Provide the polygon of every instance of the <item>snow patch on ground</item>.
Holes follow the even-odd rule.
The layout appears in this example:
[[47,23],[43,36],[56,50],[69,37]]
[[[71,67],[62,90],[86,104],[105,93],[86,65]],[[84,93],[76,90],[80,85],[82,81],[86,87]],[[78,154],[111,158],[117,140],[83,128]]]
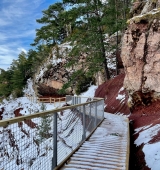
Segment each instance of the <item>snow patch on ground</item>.
[[94,85],[93,85],[91,86],[90,86],[86,92],[80,94],[82,95],[79,96],[85,97],[89,97],[90,98],[94,97],[96,89],[99,87]]
[[[0,169],[4,168],[8,170],[27,169],[42,170],[47,169],[51,169],[53,153],[53,139],[52,135],[47,138],[41,143],[37,143],[39,130],[37,127],[40,127],[42,124],[43,118],[33,118],[30,123],[37,124],[32,128],[24,121],[10,125],[5,128],[0,127],[0,142],[0,148],[4,148],[0,152],[1,155],[0,160]],[[58,151],[62,153],[58,157],[58,163],[75,148],[81,140],[82,134],[83,133],[82,122],[79,116],[75,116],[70,110],[66,110],[66,111],[58,113]],[[9,100],[4,100],[0,105],[0,111],[4,107],[4,111],[2,115],[2,120],[15,117],[14,110],[21,108],[20,112],[22,115],[26,115],[44,111],[42,105],[45,106],[45,110],[53,110],[59,106],[58,102],[56,105],[47,103],[44,104],[31,101],[26,97],[22,97],[14,99],[12,98]],[[34,91],[32,87],[32,81],[28,79],[28,84],[24,90],[25,95],[34,96]],[[91,86],[87,91],[80,96],[84,96],[94,97],[95,89],[96,91],[97,86]],[[53,119],[51,115],[50,119],[51,129],[49,130],[49,134],[53,134]],[[70,126],[69,123],[72,119],[74,121]],[[6,153],[11,156],[8,157]],[[5,147],[5,152],[3,152]],[[84,99],[87,100],[87,98]]]
[[[98,86],[93,85],[88,88],[88,90],[86,92],[80,94],[80,97],[83,97],[81,98],[81,103],[83,103],[86,102],[88,100],[88,98],[93,98],[95,94],[96,89],[98,88]],[[76,96],[76,95],[75,95]],[[83,98],[84,97],[84,98]]]
[[151,140],[158,134],[160,128],[160,124],[158,124],[154,126],[150,125],[146,126],[135,129],[136,133],[134,134],[139,133],[139,135],[137,139],[135,140],[135,144],[138,146],[142,144],[144,144],[143,151],[145,156],[145,160],[148,167],[152,169],[150,170],[159,170],[160,166],[160,142],[155,143],[151,144],[148,142]]
[[145,130],[152,126],[152,124],[150,124],[150,125],[137,128],[136,130],[135,128],[135,133],[133,134],[136,134],[140,132],[141,130]]
[[152,169],[150,170],[159,170],[160,168],[160,142],[156,142],[158,143],[148,144],[144,145],[143,150],[143,151],[145,154],[145,160],[148,167]]
[[[21,98],[12,99],[8,101],[7,100],[3,100],[3,101],[4,102],[0,103],[0,108],[4,108],[4,111],[2,115],[3,117],[3,119],[7,119],[15,117],[14,112],[16,109],[23,108],[20,112],[22,115],[26,115],[35,113],[43,111],[42,109],[42,105],[44,105],[41,103],[34,103],[30,101],[27,97],[19,97]],[[44,104],[45,106],[47,111],[48,110],[55,109],[55,108],[54,104],[51,104],[47,103],[45,104]]]
[[154,126],[149,128],[150,129],[145,129],[144,131],[140,132],[138,137],[135,141],[135,144],[138,146],[144,143],[145,144],[146,144],[155,136],[156,136],[160,128],[160,124],[158,124]]

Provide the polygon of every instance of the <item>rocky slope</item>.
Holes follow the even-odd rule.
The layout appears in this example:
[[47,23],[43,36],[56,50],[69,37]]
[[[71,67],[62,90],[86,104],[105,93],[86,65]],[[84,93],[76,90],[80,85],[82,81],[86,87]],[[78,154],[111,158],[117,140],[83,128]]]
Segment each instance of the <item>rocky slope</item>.
[[126,91],[123,87],[123,83],[125,75],[123,74],[118,75],[120,76],[115,77],[115,78],[108,81],[99,86],[95,93],[95,97],[100,97],[105,99],[105,111],[110,113],[119,114],[130,114],[130,112],[129,108],[127,104],[128,99],[128,95]]

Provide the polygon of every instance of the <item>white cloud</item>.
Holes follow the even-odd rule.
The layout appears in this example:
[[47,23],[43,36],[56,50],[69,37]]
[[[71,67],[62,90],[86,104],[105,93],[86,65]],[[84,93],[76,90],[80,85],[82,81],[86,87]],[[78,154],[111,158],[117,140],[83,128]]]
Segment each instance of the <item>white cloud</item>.
[[17,50],[17,51],[16,51],[9,47],[5,46],[0,46],[0,62],[1,60],[0,64],[10,64],[11,63],[14,58],[15,60],[15,56],[17,56],[18,48]]
[[7,37],[4,33],[0,33],[0,37],[1,41],[5,41],[7,38]]
[[15,1],[9,0],[1,0],[0,3],[0,14],[1,12],[0,19],[0,68],[7,69],[10,64],[12,63],[13,59],[17,59],[19,54],[24,50],[25,54],[30,47],[30,43],[32,43],[35,36],[35,30],[38,26],[37,22],[36,24],[36,20],[42,14],[40,9],[44,6],[41,4],[48,0],[31,0],[33,1],[25,0],[13,0]]
[[1,13],[2,13],[4,17],[10,20],[12,20],[13,18],[13,20],[17,19],[17,18],[22,16],[23,14],[24,16],[24,11],[22,9],[15,6],[10,6],[6,9],[7,8],[2,9]]
[[7,21],[2,18],[0,18],[0,27],[3,26],[9,25],[11,23]]
[[23,48],[17,48],[18,52],[19,53],[23,52],[22,51],[26,53],[28,52]]
[[33,3],[34,3],[36,8],[46,0],[34,0]]
[[10,44],[4,45],[0,45],[0,65],[6,65],[11,64],[14,59],[17,59],[18,56],[23,50],[26,54],[27,50],[19,44],[17,43],[12,43]]
[[47,9],[48,6],[56,1],[56,2],[61,0],[0,0],[0,53],[0,68],[7,69],[8,65],[12,63],[13,59],[17,59],[21,51],[25,52],[31,48],[33,48],[29,45],[34,42],[33,41],[35,37],[35,29],[41,27],[39,26],[41,25],[36,23],[36,19],[41,18],[42,16],[42,10]]

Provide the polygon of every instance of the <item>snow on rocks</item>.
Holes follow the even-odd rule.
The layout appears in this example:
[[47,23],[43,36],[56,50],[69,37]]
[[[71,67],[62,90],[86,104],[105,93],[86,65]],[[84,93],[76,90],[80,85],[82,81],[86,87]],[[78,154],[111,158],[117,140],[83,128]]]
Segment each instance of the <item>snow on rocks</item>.
[[27,97],[21,97],[19,98],[14,99],[7,101],[8,100],[3,100],[2,104],[1,102],[0,104],[0,108],[4,108],[3,117],[3,119],[7,119],[15,117],[14,116],[14,112],[16,109],[23,108],[23,110],[21,110],[21,114],[25,115],[37,112],[40,112],[41,110],[41,104],[36,103],[32,103]]
[[[0,153],[1,157],[0,158],[0,169],[15,170],[27,169],[30,170],[32,169],[37,170],[51,169],[53,153],[53,136],[50,134],[53,134],[53,120],[51,116],[49,121],[51,128],[50,128],[44,141],[39,142],[39,129],[38,127],[42,126],[43,118],[35,118],[30,121],[32,122],[27,122],[28,120],[17,123],[11,124],[4,128],[0,126],[0,149],[1,147]],[[58,113],[58,151],[62,152],[58,157],[58,163],[71,152],[77,145],[81,140],[83,130],[82,127],[82,122],[80,117],[74,117],[73,123],[66,130],[66,128],[73,117],[72,111],[68,110],[62,113]],[[20,112],[18,114],[25,115],[43,111],[42,103],[38,103],[32,102],[26,97],[21,97],[15,99],[11,98],[8,100],[4,100],[0,105],[0,110],[3,111],[2,119],[15,118],[15,110]],[[24,90],[25,94],[34,95],[34,91],[32,88],[32,83],[29,79],[28,85]],[[45,109],[50,110],[55,109],[58,105],[44,103]],[[94,93],[96,86],[92,86],[86,94],[90,96],[94,96]],[[33,127],[31,127],[31,123],[35,123]],[[69,135],[72,134],[72,137]]]
[[[0,160],[0,169],[15,170],[27,169],[30,170],[32,169],[37,170],[51,169],[53,153],[53,134],[53,121],[52,116],[49,119],[50,127],[46,137],[41,136],[43,137],[43,141],[40,140],[40,135],[41,126],[43,126],[43,118],[35,118],[31,120],[36,126],[32,127],[24,121],[16,123],[9,125],[5,128],[0,127],[0,148],[3,148],[0,152],[1,155]],[[82,123],[80,117],[75,117],[73,122],[69,128],[65,129],[66,125],[67,127],[73,116],[73,113],[69,110],[62,113],[64,114],[58,113],[58,151],[62,153],[58,157],[58,163],[75,148],[81,139],[76,137],[78,133],[82,137]],[[8,119],[6,118],[14,117],[13,111],[18,108],[23,108],[23,110],[19,109],[21,114],[29,114],[29,109],[33,109],[33,113],[34,112],[44,111],[41,108],[41,104],[31,103],[26,97],[23,97],[8,101],[6,99],[1,105],[5,110],[3,114],[3,119]],[[54,108],[53,104],[45,104],[47,110],[55,109]],[[77,138],[70,137],[70,133]]]
[[[58,45],[57,49],[55,46],[52,50],[52,54],[48,57],[46,61],[44,61],[42,66],[40,66],[38,73],[37,71],[35,78],[37,83],[40,79],[41,79],[44,74],[45,70],[46,72],[48,68],[46,67],[50,64],[56,65],[61,62],[65,62],[65,58],[66,56],[72,48],[72,46],[70,46],[70,42],[65,43],[60,45]],[[60,58],[57,57],[60,56]]]
[[[120,102],[124,102],[125,98],[124,89],[123,87],[119,90],[118,95],[116,98],[116,99],[122,101]],[[124,94],[121,94],[122,93]]]
[[87,98],[91,97],[90,98],[94,97],[95,91],[96,90],[98,86],[93,85],[91,86],[90,86],[86,92],[80,93],[82,94],[79,96],[85,97],[89,97]]
[[138,146],[142,144],[142,143],[146,144],[147,143],[155,136],[156,136],[160,128],[160,124],[158,124],[156,125],[151,127],[147,129],[143,128],[145,129],[143,131],[139,133],[139,137],[135,140],[135,144]]
[[142,144],[144,144],[143,150],[145,157],[146,165],[153,170],[159,170],[160,164],[160,142],[152,143],[149,142],[158,134],[160,128],[160,124],[156,124],[155,126],[150,125],[142,127],[135,129],[136,133],[135,134],[139,132],[139,136],[138,137],[135,141],[134,143],[138,146]]
[[144,145],[143,150],[143,151],[145,154],[145,160],[148,167],[152,169],[150,170],[159,170],[160,168],[160,142],[156,142],[158,143],[148,144]]
[[31,78],[27,80],[27,84],[25,88],[23,90],[25,96],[34,96],[35,94],[33,87],[33,80]]

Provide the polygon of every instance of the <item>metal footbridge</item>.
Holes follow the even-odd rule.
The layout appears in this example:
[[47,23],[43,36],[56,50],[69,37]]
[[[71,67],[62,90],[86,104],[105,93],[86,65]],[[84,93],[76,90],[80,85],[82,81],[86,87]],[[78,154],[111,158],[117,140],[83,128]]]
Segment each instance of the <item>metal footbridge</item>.
[[13,118],[0,121],[0,170],[54,170],[102,170],[129,170],[129,123],[128,118],[121,115],[117,115],[106,113],[104,113],[104,100],[100,98],[89,98],[76,96],[66,96],[63,107],[52,110]]
[[[129,143],[128,120],[125,118],[117,116],[112,116],[107,114],[104,116],[111,118],[111,117],[114,119],[109,119],[105,118],[101,125],[100,125],[88,140],[84,142],[80,148],[73,155],[68,161],[61,169],[70,170],[74,169],[74,170],[78,169],[89,170],[127,170],[128,168],[129,154]],[[126,127],[126,129],[122,129],[122,125],[123,123],[123,127]]]

